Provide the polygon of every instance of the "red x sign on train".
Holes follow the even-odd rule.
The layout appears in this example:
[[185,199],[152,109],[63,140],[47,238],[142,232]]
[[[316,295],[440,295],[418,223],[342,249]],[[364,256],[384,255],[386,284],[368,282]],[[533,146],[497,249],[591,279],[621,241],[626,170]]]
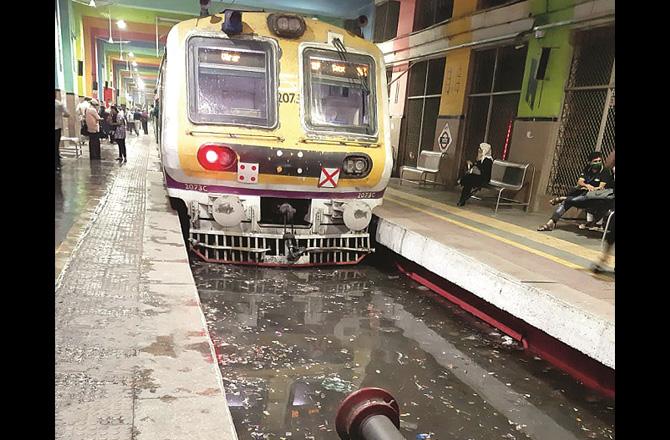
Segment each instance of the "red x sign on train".
[[321,167],[321,174],[319,180],[318,187],[323,187],[332,188],[336,187],[339,180],[340,168],[327,168]]

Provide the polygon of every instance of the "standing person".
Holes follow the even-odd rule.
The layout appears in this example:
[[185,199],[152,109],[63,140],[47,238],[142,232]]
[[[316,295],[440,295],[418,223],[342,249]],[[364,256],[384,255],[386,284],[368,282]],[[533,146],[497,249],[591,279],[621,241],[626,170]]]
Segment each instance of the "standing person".
[[105,113],[104,102],[103,105],[99,105],[97,109],[98,113],[99,118],[100,116],[99,123],[98,139],[99,143],[102,138],[106,138],[107,134],[106,125]]
[[86,111],[86,124],[89,135],[90,142],[89,140],[90,159],[100,159],[100,125],[99,121],[102,119],[98,112],[99,103],[96,99],[92,99],[90,107]]
[[104,135],[106,139],[109,138],[109,142],[112,143],[112,136],[111,115],[111,108],[107,106],[104,110],[104,125],[105,129],[104,131]]
[[148,119],[149,117],[147,112],[145,108],[141,113],[141,124],[145,135],[148,135]]
[[468,170],[459,180],[459,184],[463,187],[459,201],[456,206],[464,206],[467,201],[471,196],[473,188],[481,187],[490,181],[493,162],[491,154],[491,145],[487,143],[480,143],[478,150],[477,160],[474,164],[467,160]]
[[83,143],[86,138],[85,133],[87,132],[83,129],[86,125],[85,120],[86,115],[86,111],[90,106],[91,98],[87,97],[83,97],[79,104],[78,104],[76,109],[80,126],[80,139]]
[[135,124],[135,131],[138,136],[139,136],[139,132],[141,121],[141,115],[140,108],[136,107],[133,115],[133,119]]
[[114,107],[113,112],[113,117],[112,124],[115,131],[115,138],[119,148],[119,157],[116,159],[122,162],[127,162],[126,151],[126,146],[125,142],[126,136],[126,128],[127,122],[125,119],[125,113],[122,111],[118,112]]
[[110,107],[110,111],[105,117],[106,124],[108,128],[107,134],[109,135],[109,139],[110,143],[115,143],[115,128],[113,124],[114,115],[118,112],[118,108],[114,105]]
[[82,97],[82,99],[76,108],[77,113],[79,116],[81,122],[82,120],[82,124],[85,117],[85,113],[87,108],[90,107],[91,98],[87,97]]
[[128,129],[128,133],[132,133],[134,131],[139,137],[139,133],[137,131],[134,120],[134,113],[130,108],[126,114],[126,117]]
[[60,169],[61,165],[59,148],[63,125],[63,117],[69,117],[70,115],[65,107],[62,102],[55,98],[55,159],[56,169]]

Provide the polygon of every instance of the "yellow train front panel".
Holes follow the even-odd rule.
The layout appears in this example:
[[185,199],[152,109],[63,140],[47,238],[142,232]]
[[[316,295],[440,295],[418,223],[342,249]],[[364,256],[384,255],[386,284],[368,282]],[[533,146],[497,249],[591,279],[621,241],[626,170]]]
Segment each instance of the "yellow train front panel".
[[[281,224],[290,223],[294,235],[308,240],[326,237],[347,239],[348,244],[335,246],[342,251],[359,248],[369,250],[369,241],[364,245],[351,244],[351,240],[366,234],[372,209],[379,204],[389,180],[392,166],[385,69],[381,52],[375,45],[340,28],[312,19],[299,18],[293,15],[243,12],[241,32],[223,28],[228,21],[223,14],[178,23],[169,33],[159,81],[159,101],[161,118],[159,140],[164,173],[169,195],[184,201],[191,219],[191,234],[201,238],[214,235],[216,240],[234,235],[241,237],[285,238],[286,230]],[[245,255],[244,261],[274,252],[279,258],[281,243],[254,248],[248,242],[244,245],[210,245],[226,251],[234,248]],[[333,247],[331,242],[310,241],[302,247],[313,249]],[[286,33],[299,28],[301,35],[283,36],[282,25]],[[301,219],[292,218],[296,211]]]

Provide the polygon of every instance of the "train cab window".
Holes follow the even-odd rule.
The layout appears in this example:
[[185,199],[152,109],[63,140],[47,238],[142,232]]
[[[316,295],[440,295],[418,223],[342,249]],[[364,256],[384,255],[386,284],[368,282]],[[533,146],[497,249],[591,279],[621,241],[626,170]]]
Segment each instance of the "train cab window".
[[375,108],[375,64],[371,57],[359,54],[345,53],[342,58],[336,51],[315,49],[305,49],[303,61],[306,126],[311,130],[352,134],[375,135],[377,127]]
[[250,125],[271,128],[276,125],[276,100],[274,91],[275,73],[274,51],[270,43],[256,40],[238,40],[217,38],[193,37],[188,40],[189,50],[189,116],[192,122],[197,123],[235,125]]

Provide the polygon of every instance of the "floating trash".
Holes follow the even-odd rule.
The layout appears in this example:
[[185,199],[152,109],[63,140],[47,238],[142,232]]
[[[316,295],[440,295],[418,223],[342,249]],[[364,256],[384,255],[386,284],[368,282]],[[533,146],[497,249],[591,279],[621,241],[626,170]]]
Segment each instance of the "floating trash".
[[327,377],[321,382],[321,386],[326,389],[329,390],[346,393],[353,391],[355,387],[352,383],[341,378],[338,376],[332,375]]

